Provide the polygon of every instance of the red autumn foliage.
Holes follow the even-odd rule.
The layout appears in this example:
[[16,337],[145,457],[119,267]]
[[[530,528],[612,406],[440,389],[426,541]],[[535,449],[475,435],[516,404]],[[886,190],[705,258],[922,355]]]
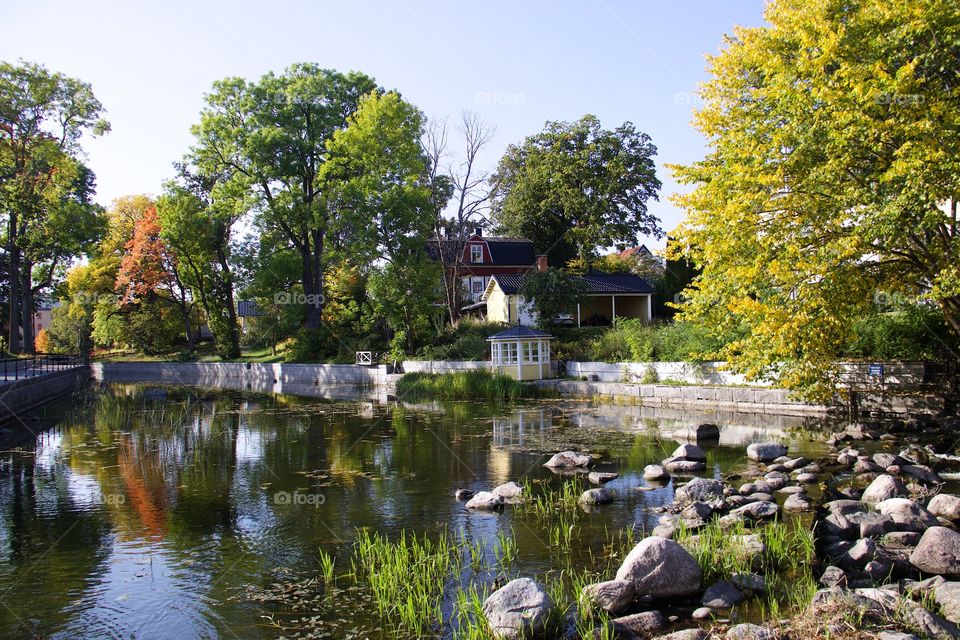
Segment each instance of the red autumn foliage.
[[160,289],[169,287],[172,278],[171,269],[174,259],[173,254],[160,236],[161,228],[157,218],[157,208],[149,207],[135,224],[132,239],[125,244],[126,253],[122,259],[116,282],[116,290],[121,296],[121,303],[130,303],[139,298],[151,297]]

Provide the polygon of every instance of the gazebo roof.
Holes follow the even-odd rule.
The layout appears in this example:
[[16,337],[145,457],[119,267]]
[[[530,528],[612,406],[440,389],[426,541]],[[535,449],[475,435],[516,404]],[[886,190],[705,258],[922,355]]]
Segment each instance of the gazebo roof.
[[501,340],[532,339],[552,339],[553,336],[545,332],[523,325],[517,324],[499,333],[493,335],[487,338],[488,341]]

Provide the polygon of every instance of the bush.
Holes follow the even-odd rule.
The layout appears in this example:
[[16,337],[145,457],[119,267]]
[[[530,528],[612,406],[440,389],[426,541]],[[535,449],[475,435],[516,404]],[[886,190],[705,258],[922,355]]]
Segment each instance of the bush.
[[531,385],[517,381],[501,373],[494,373],[485,369],[478,369],[446,374],[407,373],[397,381],[397,396],[405,400],[421,400],[430,399],[453,400],[482,399],[503,399],[510,400],[536,396],[536,388]]
[[428,360],[461,360],[478,361],[487,359],[488,348],[487,337],[506,329],[506,324],[482,322],[468,318],[463,318],[456,326],[448,327],[430,344],[424,346],[415,354],[414,358]]
[[637,319],[618,319],[613,327],[589,334],[580,333],[576,339],[569,329],[563,332],[553,351],[557,359],[606,362],[695,361],[720,347],[719,342],[711,337],[706,330],[687,323],[676,323],[652,325]]
[[889,312],[879,312],[862,317],[854,323],[854,337],[843,354],[847,357],[884,360],[911,360],[938,359],[944,352],[956,347],[957,339],[949,331],[940,310],[931,307],[916,305]]

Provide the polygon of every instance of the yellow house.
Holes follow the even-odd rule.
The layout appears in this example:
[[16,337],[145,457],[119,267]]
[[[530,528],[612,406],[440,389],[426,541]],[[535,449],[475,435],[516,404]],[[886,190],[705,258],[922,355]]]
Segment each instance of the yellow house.
[[491,344],[491,350],[493,370],[510,376],[518,380],[531,380],[542,379],[550,376],[550,342],[552,336],[544,332],[522,325],[515,325],[504,331],[493,335],[487,339]]
[[[611,324],[617,317],[638,318],[648,322],[652,320],[653,297],[655,290],[646,280],[631,274],[605,274],[592,272],[582,276],[574,276],[581,284],[586,294],[586,302],[570,306],[568,318],[562,318],[570,324]],[[482,299],[486,304],[486,320],[493,322],[502,322],[510,324],[534,324],[537,320],[535,311],[520,293],[525,275],[499,274],[491,277]]]

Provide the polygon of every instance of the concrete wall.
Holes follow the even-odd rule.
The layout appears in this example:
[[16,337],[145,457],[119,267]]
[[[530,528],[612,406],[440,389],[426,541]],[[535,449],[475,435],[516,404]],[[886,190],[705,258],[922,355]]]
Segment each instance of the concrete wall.
[[456,372],[465,370],[486,369],[492,368],[492,362],[488,361],[428,361],[406,360],[401,364],[405,373],[419,372],[435,374]]
[[386,379],[387,371],[384,365],[370,367],[354,365],[265,363],[236,363],[98,362],[91,364],[92,377],[99,381],[149,381],[179,384],[217,386],[220,381],[238,380],[258,385],[277,384],[330,384],[381,385]]
[[82,366],[59,372],[45,374],[37,377],[5,382],[0,384],[0,422],[5,422],[61,396],[71,393],[82,386],[90,377],[89,367]]

